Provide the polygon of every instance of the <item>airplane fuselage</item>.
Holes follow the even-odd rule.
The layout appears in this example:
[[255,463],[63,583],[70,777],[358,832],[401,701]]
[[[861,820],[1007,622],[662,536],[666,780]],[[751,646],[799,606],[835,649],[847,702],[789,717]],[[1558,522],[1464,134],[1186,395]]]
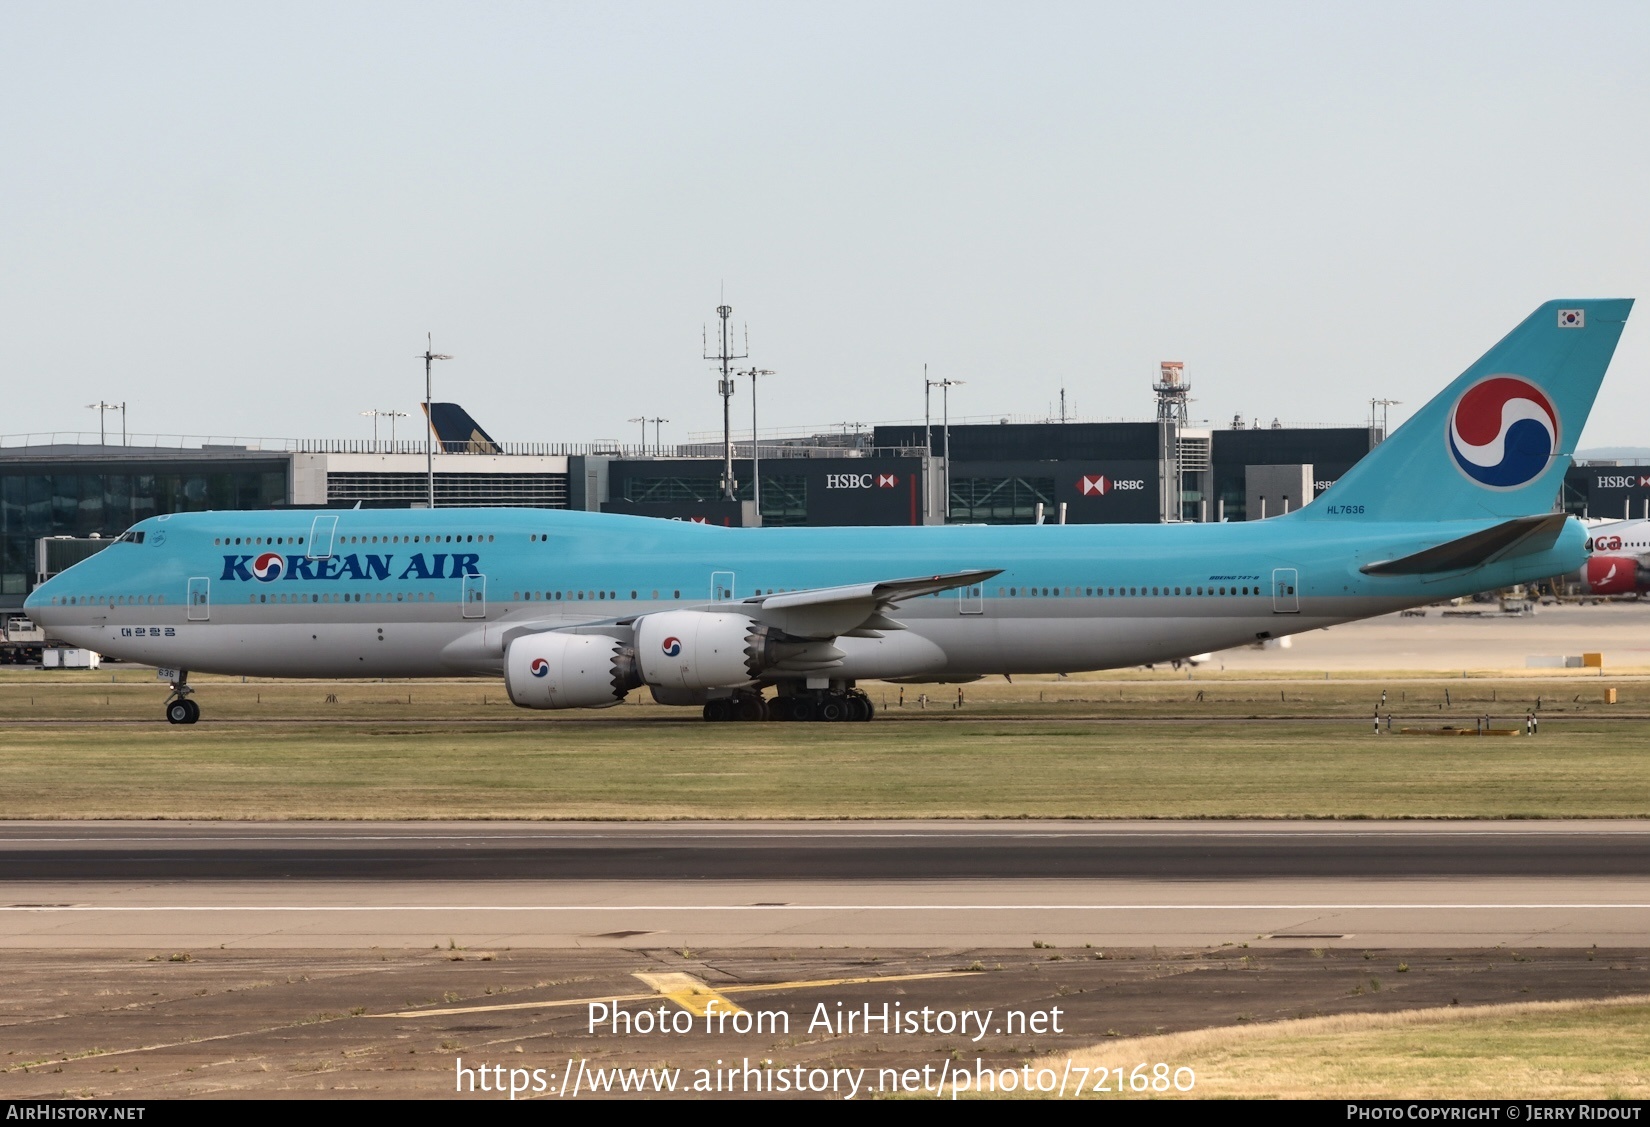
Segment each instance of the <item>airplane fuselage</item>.
[[675,521],[551,510],[455,509],[200,513],[147,519],[111,547],[38,588],[27,609],[53,636],[121,659],[193,671],[288,677],[413,677],[500,673],[510,641],[532,633],[580,628],[598,633],[665,610],[741,610],[751,597],[969,569],[997,570],[989,581],[902,601],[896,616],[905,630],[837,640],[846,657],[832,678],[910,677],[940,680],[998,673],[1075,672],[1170,660],[1575,570],[1584,562],[1584,530],[1572,521],[1550,549],[1452,575],[1370,576],[1358,569],[1494,525],[1494,520],[1402,523],[1279,518],[1240,524],[867,528],[725,529]]

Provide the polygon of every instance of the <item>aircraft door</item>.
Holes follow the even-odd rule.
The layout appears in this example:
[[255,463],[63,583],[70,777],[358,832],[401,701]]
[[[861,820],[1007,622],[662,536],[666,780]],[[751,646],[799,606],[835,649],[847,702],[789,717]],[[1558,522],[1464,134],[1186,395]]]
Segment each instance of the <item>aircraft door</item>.
[[959,614],[968,615],[976,615],[983,614],[983,585],[977,584],[971,584],[958,589],[958,608]]
[[713,602],[730,601],[735,598],[735,573],[731,571],[718,571],[711,574],[711,598]]
[[1273,570],[1272,581],[1272,600],[1274,613],[1299,613],[1298,582],[1298,570],[1291,568],[1278,568]]
[[310,559],[324,559],[331,558],[335,530],[339,519],[336,515],[320,515],[313,518],[306,556]]
[[188,580],[187,609],[187,620],[192,621],[206,621],[210,620],[209,577],[193,577]]
[[470,574],[463,577],[461,594],[462,616],[467,619],[484,619],[486,615],[485,586],[485,576],[480,574]]

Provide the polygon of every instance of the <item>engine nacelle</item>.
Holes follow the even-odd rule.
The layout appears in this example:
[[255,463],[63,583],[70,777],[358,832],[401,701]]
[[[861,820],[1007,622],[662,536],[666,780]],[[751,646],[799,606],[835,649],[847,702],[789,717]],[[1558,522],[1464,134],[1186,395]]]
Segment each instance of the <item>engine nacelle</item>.
[[505,681],[510,698],[517,706],[538,709],[589,708],[606,707],[620,703],[629,689],[636,687],[634,652],[628,644],[607,636],[548,632],[525,635],[510,642],[505,657]]
[[1594,555],[1589,558],[1581,570],[1579,578],[1584,589],[1588,593],[1601,595],[1633,593],[1644,586],[1638,560],[1632,556]]
[[720,612],[671,611],[646,615],[635,622],[636,654],[642,681],[651,686],[659,686],[669,690],[682,689],[734,688],[747,685],[754,679],[749,649],[755,624],[749,616]]

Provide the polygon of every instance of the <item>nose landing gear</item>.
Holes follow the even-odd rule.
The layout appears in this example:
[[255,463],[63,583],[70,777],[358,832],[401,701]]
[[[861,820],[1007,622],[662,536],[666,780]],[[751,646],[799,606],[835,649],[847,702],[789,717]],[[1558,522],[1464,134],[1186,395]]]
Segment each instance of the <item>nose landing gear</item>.
[[183,670],[171,684],[172,692],[165,705],[165,715],[168,722],[175,725],[182,724],[194,724],[199,720],[201,711],[199,705],[190,698],[193,691],[187,684],[187,670]]
[[173,724],[192,724],[198,721],[200,713],[199,705],[185,697],[168,702],[166,709],[166,716],[168,721]]

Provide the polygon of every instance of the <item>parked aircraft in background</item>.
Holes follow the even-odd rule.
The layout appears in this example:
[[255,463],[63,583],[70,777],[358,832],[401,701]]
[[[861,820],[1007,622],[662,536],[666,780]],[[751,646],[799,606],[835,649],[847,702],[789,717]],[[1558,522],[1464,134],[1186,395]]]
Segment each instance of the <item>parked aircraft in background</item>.
[[1577,574],[1582,590],[1589,594],[1630,594],[1650,591],[1650,520],[1636,519],[1592,526],[1589,530],[1585,546],[1589,556]]
[[406,677],[501,673],[514,703],[535,710],[610,706],[643,687],[662,703],[700,706],[707,718],[870,719],[872,705],[859,680],[964,681],[990,674],[1070,672],[1164,662],[1576,570],[1585,558],[1583,527],[1551,508],[1632,304],[1629,299],[1552,301],[1539,308],[1310,505],[1268,520],[1214,524],[735,529],[599,513],[514,509],[214,512],[155,517],[137,524],[112,546],[35,589],[26,609],[56,637],[114,656],[164,667],[174,688],[165,713],[176,724],[197,719],[189,671],[288,677]]

